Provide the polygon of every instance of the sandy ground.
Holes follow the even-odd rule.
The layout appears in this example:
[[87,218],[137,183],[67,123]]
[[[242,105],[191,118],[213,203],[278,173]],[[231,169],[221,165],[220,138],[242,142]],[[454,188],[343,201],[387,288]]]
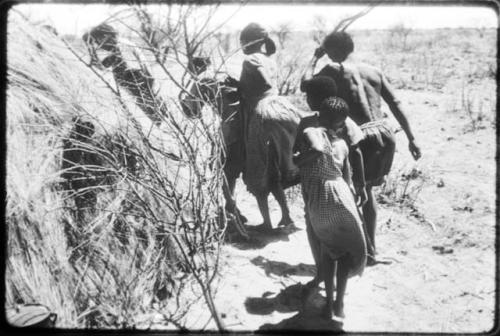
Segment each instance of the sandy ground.
[[[414,162],[411,158],[403,132],[397,133],[398,147],[390,179],[416,168],[416,177],[408,183],[408,194],[415,199],[408,206],[389,201],[381,204],[378,223],[377,242],[379,256],[392,262],[388,265],[381,264],[365,269],[363,276],[350,279],[345,300],[346,317],[342,324],[318,319],[317,312],[324,300],[324,290],[305,296],[300,284],[304,284],[314,276],[315,267],[307,240],[303,215],[303,205],[298,188],[290,194],[290,206],[297,230],[286,232],[278,229],[271,235],[256,235],[252,243],[232,243],[224,248],[220,282],[216,301],[228,330],[289,329],[293,330],[306,329],[341,330],[353,332],[486,332],[494,328],[495,286],[495,130],[491,122],[481,129],[469,131],[470,121],[462,114],[450,110],[449,102],[436,93],[399,90],[399,95],[412,113],[409,117],[415,134],[424,154],[421,160]],[[248,225],[260,224],[261,218],[254,200],[240,181],[237,187],[237,199],[241,210],[249,219]],[[270,197],[271,216],[275,227],[280,218],[280,211],[276,202]]]

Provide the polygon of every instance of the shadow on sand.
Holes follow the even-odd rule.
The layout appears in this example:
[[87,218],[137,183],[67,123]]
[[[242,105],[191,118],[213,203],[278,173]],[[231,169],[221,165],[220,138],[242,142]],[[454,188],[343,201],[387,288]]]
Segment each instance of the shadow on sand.
[[281,276],[288,276],[292,275],[299,276],[307,276],[314,277],[316,273],[316,266],[302,263],[295,265],[291,265],[285,262],[269,260],[261,256],[258,256],[251,260],[251,263],[264,269],[266,276],[272,275]]
[[287,287],[280,291],[278,295],[271,297],[273,293],[265,292],[261,298],[256,297],[248,298],[245,302],[245,307],[250,314],[267,315],[275,311],[286,313],[297,311],[297,314],[278,323],[274,324],[267,323],[263,325],[258,329],[260,332],[273,331],[286,331],[295,332],[299,331],[330,332],[328,333],[342,331],[342,323],[331,319],[325,319],[320,315],[325,305],[325,298],[319,293],[319,289],[309,289],[305,286],[299,283]]
[[237,248],[242,250],[246,250],[259,249],[264,247],[273,242],[282,241],[289,241],[288,236],[293,233],[301,230],[294,225],[291,225],[287,227],[281,227],[275,228],[270,231],[264,231],[257,226],[245,225],[245,227],[249,236],[249,239],[235,239],[231,241],[231,245]]

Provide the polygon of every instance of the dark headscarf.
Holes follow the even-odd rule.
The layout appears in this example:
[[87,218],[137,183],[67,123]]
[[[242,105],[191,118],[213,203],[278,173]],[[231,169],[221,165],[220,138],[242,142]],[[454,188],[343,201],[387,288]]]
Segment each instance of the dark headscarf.
[[95,43],[100,46],[103,50],[113,51],[117,44],[118,33],[116,31],[113,27],[107,24],[103,23],[91,29],[91,31],[83,35],[83,40],[88,43]]
[[[266,51],[266,55],[273,55],[276,51],[276,47],[274,41],[270,38],[268,33],[263,27],[256,23],[250,23],[243,29],[240,35],[240,42],[242,46],[249,45],[255,43],[264,43]],[[245,53],[245,47],[244,50]]]

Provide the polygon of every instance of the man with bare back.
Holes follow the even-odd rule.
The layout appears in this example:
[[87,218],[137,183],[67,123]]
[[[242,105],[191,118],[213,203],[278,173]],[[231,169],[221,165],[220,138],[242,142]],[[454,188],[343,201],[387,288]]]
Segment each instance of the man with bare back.
[[407,136],[409,143],[409,150],[415,160],[421,158],[421,151],[415,140],[408,121],[402,109],[399,101],[395,96],[392,88],[381,70],[369,65],[361,64],[343,63],[354,49],[354,44],[351,37],[345,31],[335,31],[326,36],[321,46],[315,50],[313,59],[303,79],[307,80],[312,77],[318,60],[326,54],[333,63],[328,64],[314,76],[327,76],[336,81],[339,96],[347,102],[350,112],[349,117],[355,121],[363,130],[364,138],[359,145],[362,151],[365,170],[366,188],[368,199],[363,208],[363,213],[366,226],[368,243],[368,265],[373,265],[377,263],[375,256],[375,237],[377,210],[376,202],[371,187],[382,185],[391,167],[395,150],[395,143],[394,132],[385,119],[381,109],[381,101],[384,100]]

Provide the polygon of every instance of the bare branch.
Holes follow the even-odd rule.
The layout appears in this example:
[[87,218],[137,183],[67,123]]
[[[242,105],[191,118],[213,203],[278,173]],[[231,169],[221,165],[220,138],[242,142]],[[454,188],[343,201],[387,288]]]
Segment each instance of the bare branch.
[[379,1],[372,4],[367,8],[366,8],[354,15],[344,19],[339,22],[335,27],[333,31],[337,32],[338,31],[344,31],[354,22],[358,19],[366,15],[367,14],[382,2],[383,1]]

